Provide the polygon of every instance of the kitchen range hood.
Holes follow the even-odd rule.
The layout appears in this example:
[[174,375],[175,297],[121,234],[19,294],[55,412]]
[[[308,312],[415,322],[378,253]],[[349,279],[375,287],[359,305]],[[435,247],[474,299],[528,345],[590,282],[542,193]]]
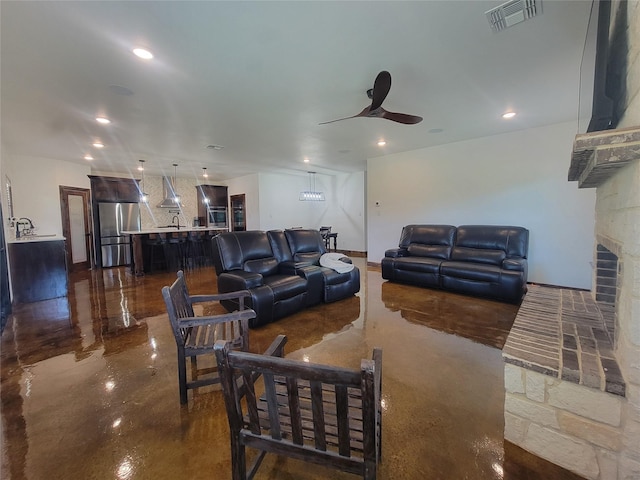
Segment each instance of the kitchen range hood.
[[163,178],[163,200],[156,206],[159,208],[180,208],[180,200],[175,190],[173,178],[165,176],[161,178]]

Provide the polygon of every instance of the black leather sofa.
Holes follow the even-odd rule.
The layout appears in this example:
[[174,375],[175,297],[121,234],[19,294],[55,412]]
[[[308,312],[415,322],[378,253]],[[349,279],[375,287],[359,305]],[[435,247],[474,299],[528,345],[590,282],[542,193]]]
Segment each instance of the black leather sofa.
[[527,258],[529,231],[525,228],[513,226],[467,225],[457,227],[448,225],[408,225],[403,228],[398,248],[387,250],[381,262],[383,278],[392,281],[448,290],[468,294],[482,296],[515,303],[519,302],[526,291],[527,279]]
[[[261,326],[310,306],[323,302],[333,302],[353,295],[360,291],[360,274],[357,267],[346,273],[338,273],[332,269],[320,266],[319,259],[326,250],[319,231],[308,229],[289,229],[285,230],[232,232],[221,233],[212,239],[213,260],[217,275],[218,291],[222,293],[247,289],[251,294],[250,305],[256,312],[256,318],[250,321],[250,327]],[[238,307],[233,302],[223,301],[223,305],[231,312]]]

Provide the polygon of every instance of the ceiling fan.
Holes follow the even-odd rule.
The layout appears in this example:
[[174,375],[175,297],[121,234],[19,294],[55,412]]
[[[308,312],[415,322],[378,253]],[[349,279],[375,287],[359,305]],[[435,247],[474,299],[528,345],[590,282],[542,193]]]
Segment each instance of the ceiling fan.
[[320,123],[320,125],[339,121],[352,118],[361,117],[382,118],[405,124],[416,124],[422,121],[423,117],[401,113],[390,112],[382,108],[382,104],[390,90],[391,84],[391,74],[387,71],[381,71],[377,76],[375,80],[373,89],[367,90],[367,96],[372,100],[371,105],[364,108],[361,112],[356,115]]

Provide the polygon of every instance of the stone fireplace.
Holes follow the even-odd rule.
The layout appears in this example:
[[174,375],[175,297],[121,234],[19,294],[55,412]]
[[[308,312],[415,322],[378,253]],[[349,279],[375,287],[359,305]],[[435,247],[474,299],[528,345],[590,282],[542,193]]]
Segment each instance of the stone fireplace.
[[505,366],[505,439],[589,479],[599,480],[620,479],[640,479],[640,127],[576,135],[569,175],[569,181],[578,181],[579,188],[596,188],[596,218],[592,286],[591,291],[531,285],[519,311],[503,351]]

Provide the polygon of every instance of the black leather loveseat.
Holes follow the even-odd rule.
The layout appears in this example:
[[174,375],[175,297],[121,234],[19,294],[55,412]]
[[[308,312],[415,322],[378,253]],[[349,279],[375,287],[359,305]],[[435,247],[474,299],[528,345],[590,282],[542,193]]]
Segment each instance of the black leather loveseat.
[[[296,312],[304,308],[323,302],[328,303],[352,296],[360,290],[360,274],[357,266],[345,274],[319,265],[320,258],[326,251],[323,240],[318,230],[304,229],[233,232],[221,233],[212,239],[213,260],[217,275],[218,291],[222,293],[247,289],[251,294],[249,305],[256,313],[256,318],[249,321],[251,327],[260,326]],[[230,311],[235,310],[238,305],[222,301],[223,305]]]
[[448,225],[408,225],[403,228],[398,248],[387,250],[381,264],[383,278],[387,280],[449,290],[469,294],[487,297],[515,303],[519,302],[526,291],[527,273],[527,257],[529,232],[526,228],[512,226],[466,225],[457,227]]

